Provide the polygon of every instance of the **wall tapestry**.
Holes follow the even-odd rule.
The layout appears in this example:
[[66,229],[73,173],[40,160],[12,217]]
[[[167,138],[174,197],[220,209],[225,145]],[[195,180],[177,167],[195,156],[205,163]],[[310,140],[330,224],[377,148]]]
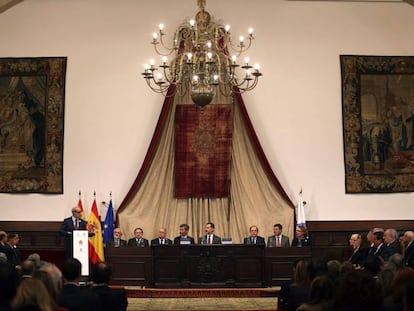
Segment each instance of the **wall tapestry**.
[[221,198],[230,196],[230,176],[231,170],[232,148],[233,114],[231,105],[210,105],[202,109],[195,105],[177,105],[175,117],[175,138],[176,142],[175,155],[175,198]]
[[56,194],[63,193],[63,143],[64,121],[65,81],[67,57],[44,57],[40,58],[0,58],[0,193],[37,193]]
[[409,192],[414,191],[414,56],[360,56],[340,55],[342,79],[342,99],[344,154],[346,178],[346,193],[376,193]]

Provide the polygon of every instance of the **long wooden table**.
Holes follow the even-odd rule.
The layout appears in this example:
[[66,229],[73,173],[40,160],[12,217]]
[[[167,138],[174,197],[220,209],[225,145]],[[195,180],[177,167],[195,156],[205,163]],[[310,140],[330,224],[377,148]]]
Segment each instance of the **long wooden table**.
[[216,287],[260,287],[280,285],[283,281],[292,277],[293,265],[294,261],[311,257],[311,249],[307,247],[299,248],[266,248],[262,246],[238,245],[176,245],[172,246],[157,246],[144,248],[134,247],[107,247],[106,252],[106,259],[113,267],[113,285],[130,285],[152,287],[166,287],[171,288],[178,287],[185,288]]

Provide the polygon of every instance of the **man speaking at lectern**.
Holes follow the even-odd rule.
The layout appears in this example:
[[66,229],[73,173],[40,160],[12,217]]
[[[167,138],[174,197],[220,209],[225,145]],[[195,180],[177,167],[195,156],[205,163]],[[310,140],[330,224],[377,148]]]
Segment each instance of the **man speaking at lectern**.
[[73,230],[87,230],[87,222],[80,218],[82,210],[77,206],[72,208],[72,216],[64,219],[63,223],[60,230],[60,234],[65,237],[64,246],[65,250],[66,258],[73,258]]

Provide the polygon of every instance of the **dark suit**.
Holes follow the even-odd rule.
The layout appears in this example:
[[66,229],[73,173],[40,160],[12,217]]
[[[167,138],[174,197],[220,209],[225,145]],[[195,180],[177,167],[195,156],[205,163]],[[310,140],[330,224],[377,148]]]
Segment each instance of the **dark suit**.
[[[181,243],[180,244],[182,237],[183,236],[178,236],[174,238],[174,242],[172,242],[176,245],[180,245]],[[190,240],[190,244],[195,244],[195,242],[194,238],[193,238],[189,236],[187,236],[187,240],[188,239]]]
[[[222,242],[220,237],[215,235],[212,235],[212,240],[210,244],[221,244]],[[207,235],[201,237],[199,237],[198,244],[209,244],[207,239]]]
[[172,245],[173,243],[174,242],[170,239],[166,238],[164,240],[164,244],[161,244],[160,238],[156,238],[152,240],[151,241],[151,246],[162,245]]
[[[281,235],[280,247],[289,247],[290,245],[289,237],[285,236],[286,235]],[[269,237],[268,238],[267,247],[277,247],[276,238],[276,237],[277,236],[273,235]]]
[[89,288],[82,288],[73,284],[64,284],[61,291],[59,301],[58,303],[60,307],[68,308],[71,311],[97,311],[101,310],[101,306],[98,294],[92,292]]
[[388,244],[385,244],[384,249],[381,255],[382,258],[386,261],[388,261],[391,256],[396,253],[401,253],[400,246],[400,244],[396,241],[395,241]]
[[114,289],[109,287],[106,285],[96,285],[98,286],[93,286],[91,290],[98,295],[102,306],[101,311],[126,311],[128,305],[126,289],[122,288],[118,288]]
[[17,247],[13,247],[11,244],[7,243],[5,245],[5,255],[6,253],[8,263],[13,267],[20,266],[22,262],[20,252]]
[[[62,224],[60,231],[59,231],[61,235],[65,237],[64,243],[65,253],[67,258],[72,258],[73,256],[73,231],[77,229],[75,229],[74,221],[72,217],[67,217],[69,218],[65,218]],[[77,230],[87,230],[87,222],[84,220],[79,218],[79,225]]]
[[300,240],[296,237],[295,237],[292,242],[292,247],[311,246],[311,242],[309,238],[308,237],[304,237],[306,238]]
[[131,238],[130,240],[129,238],[127,245],[130,246],[144,247],[148,247],[149,245],[149,241],[147,239],[143,238],[139,239],[135,238]]
[[404,260],[405,265],[409,267],[414,268],[414,242],[411,242],[407,247],[405,251]]
[[244,238],[243,244],[248,245],[258,245],[265,246],[265,239],[263,237],[257,235],[255,243],[253,237],[248,237]]
[[354,265],[357,266],[363,267],[365,262],[365,260],[368,255],[368,253],[369,249],[364,249],[360,247],[352,253],[348,260]]
[[382,255],[385,249],[385,244],[383,243],[379,245],[375,248],[374,255],[377,256],[381,256],[382,258]]

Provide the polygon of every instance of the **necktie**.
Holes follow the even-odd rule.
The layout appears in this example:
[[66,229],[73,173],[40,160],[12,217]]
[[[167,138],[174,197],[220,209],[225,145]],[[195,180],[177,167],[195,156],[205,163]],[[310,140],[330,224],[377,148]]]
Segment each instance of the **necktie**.
[[209,234],[207,238],[207,243],[210,244],[211,244],[211,237]]
[[140,246],[141,240],[142,239],[137,239],[137,245]]
[[281,245],[280,236],[277,236],[277,246],[280,247]]
[[78,230],[79,228],[79,220],[77,219],[75,219],[75,229]]
[[164,239],[161,239],[161,245],[165,244],[164,243]]

